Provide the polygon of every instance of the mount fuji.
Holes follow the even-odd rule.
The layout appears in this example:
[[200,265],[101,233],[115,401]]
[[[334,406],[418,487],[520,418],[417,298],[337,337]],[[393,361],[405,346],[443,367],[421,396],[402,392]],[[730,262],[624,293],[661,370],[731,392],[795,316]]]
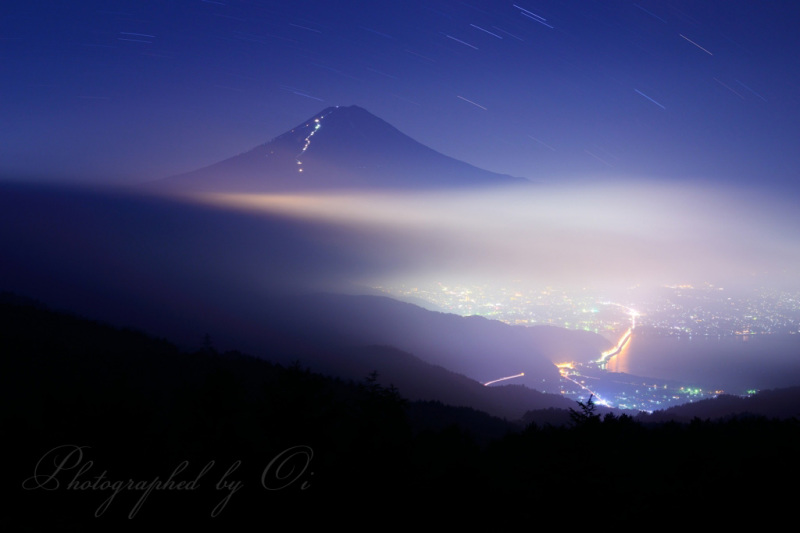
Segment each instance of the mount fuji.
[[444,155],[416,141],[360,106],[328,107],[289,131],[246,152],[201,169],[163,179],[154,184],[160,189],[182,192],[291,192],[344,190],[427,190],[481,187],[532,183],[527,180],[484,170]]

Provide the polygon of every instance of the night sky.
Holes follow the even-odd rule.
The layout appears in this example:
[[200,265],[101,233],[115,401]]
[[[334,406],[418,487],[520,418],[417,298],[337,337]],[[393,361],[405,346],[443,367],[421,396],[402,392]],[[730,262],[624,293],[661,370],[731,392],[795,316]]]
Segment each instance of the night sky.
[[35,179],[132,184],[198,168],[237,154],[265,142],[331,105],[360,105],[434,150],[489,170],[554,183],[612,178],[673,180],[776,191],[783,197],[795,190],[800,155],[800,4],[793,1],[477,1],[382,1],[366,2],[223,0],[125,0],[83,1],[5,0],[0,9],[0,117],[0,176],[6,179]]

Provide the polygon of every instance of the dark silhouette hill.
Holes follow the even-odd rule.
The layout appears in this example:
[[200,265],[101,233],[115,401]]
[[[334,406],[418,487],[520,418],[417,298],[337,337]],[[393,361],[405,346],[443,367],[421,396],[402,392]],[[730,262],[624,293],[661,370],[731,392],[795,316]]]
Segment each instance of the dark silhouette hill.
[[663,422],[668,421],[687,422],[697,418],[703,420],[714,420],[740,416],[761,417],[785,419],[794,418],[800,420],[800,386],[779,389],[763,390],[751,396],[744,397],[731,395],[721,395],[717,397],[677,406],[647,414],[641,414],[636,418],[644,422]]
[[484,170],[439,153],[407,136],[386,122],[357,106],[328,107],[285,133],[258,147],[207,167],[161,180],[152,184],[156,189],[183,192],[214,191],[235,192],[288,192],[336,190],[422,190],[531,183],[526,180]]
[[[301,519],[304,524],[323,525],[358,506],[358,519],[373,524],[390,516],[395,523],[420,519],[459,521],[491,520],[510,528],[521,518],[532,521],[565,504],[565,496],[585,487],[601,486],[611,494],[625,494],[623,509],[615,517],[616,523],[639,525],[681,494],[679,520],[727,518],[718,503],[736,505],[735,518],[791,517],[795,495],[784,483],[800,474],[800,461],[796,452],[800,429],[797,419],[779,420],[756,416],[686,423],[642,423],[628,416],[588,414],[560,427],[546,421],[520,428],[469,408],[453,408],[438,402],[408,402],[400,389],[379,384],[373,375],[354,381],[327,378],[298,365],[278,365],[234,351],[218,352],[210,342],[192,352],[134,330],[119,329],[0,295],[0,426],[10,460],[3,479],[7,520],[39,529],[56,526],[61,530],[141,529],[154,522],[239,528],[268,520]],[[576,495],[569,509],[571,518],[596,521],[599,504],[583,505]],[[734,487],[710,501],[709,487]],[[196,481],[191,489],[177,490],[177,483]],[[221,481],[242,484],[232,493]],[[142,497],[150,483],[157,489]]]
[[[448,405],[473,409],[514,422],[520,420],[526,409],[569,408],[574,402],[556,394],[544,393],[523,385],[499,385],[487,387],[475,380],[441,366],[429,363],[417,356],[390,346],[357,346],[332,348],[321,344],[318,351],[306,348],[300,361],[323,373],[355,379],[375,371],[380,384],[387,387],[394,386],[401,389],[408,400],[438,402]],[[289,357],[297,352],[289,350],[285,354]]]

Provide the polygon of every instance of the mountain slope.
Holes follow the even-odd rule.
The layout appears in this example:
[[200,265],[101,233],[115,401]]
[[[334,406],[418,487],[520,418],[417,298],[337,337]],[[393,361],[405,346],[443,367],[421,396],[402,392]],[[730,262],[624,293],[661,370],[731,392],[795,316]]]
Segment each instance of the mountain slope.
[[163,190],[180,191],[270,192],[368,189],[399,190],[505,185],[530,183],[524,179],[490,172],[441,154],[407,136],[386,122],[357,106],[327,108],[280,136],[247,152],[198,170],[160,180],[152,185]]
[[[513,383],[541,389],[541,379],[558,380],[558,373],[546,356],[554,351],[579,355],[596,350],[581,332],[564,332],[564,339],[554,337],[552,328],[524,328],[476,317],[469,318],[430,311],[385,297],[336,295],[329,292],[346,285],[350,274],[366,272],[374,261],[372,242],[341,227],[206,208],[162,198],[138,197],[105,192],[0,186],[0,249],[5,250],[0,266],[0,289],[24,294],[88,317],[138,328],[196,347],[207,332],[220,349],[236,348],[273,360],[283,355],[282,364],[298,359],[315,369],[359,379],[373,370],[407,390],[419,386],[415,398],[466,404],[507,416],[520,416],[527,409],[552,405],[520,400],[518,415],[506,410],[511,401],[496,402],[482,396],[489,390],[478,383],[525,371],[525,377]],[[469,387],[482,398],[478,403],[465,400],[470,394],[432,395],[449,388],[444,369],[432,370],[433,365],[470,377]],[[412,382],[414,367],[426,372],[425,383]],[[354,255],[350,242],[357,242],[362,255]]]
[[365,345],[388,345],[412,354],[427,362],[467,376],[477,381],[483,382],[524,372],[525,376],[515,379],[513,383],[541,389],[546,381],[551,391],[559,381],[559,374],[550,357],[554,352],[570,360],[582,360],[598,354],[595,337],[579,332],[549,327],[530,327],[514,326],[477,316],[464,317],[452,314],[429,311],[414,305],[385,297],[331,294],[294,295],[287,303],[271,306],[278,312],[269,317],[268,323],[279,324],[282,331],[325,346],[333,343]]
[[656,411],[650,414],[639,414],[638,419],[643,422],[664,422],[669,421],[688,422],[695,418],[703,420],[717,420],[737,415],[742,416],[776,418],[781,419],[800,418],[800,386],[761,391],[752,396],[744,397],[729,395],[721,395],[717,397],[677,406],[661,411]]

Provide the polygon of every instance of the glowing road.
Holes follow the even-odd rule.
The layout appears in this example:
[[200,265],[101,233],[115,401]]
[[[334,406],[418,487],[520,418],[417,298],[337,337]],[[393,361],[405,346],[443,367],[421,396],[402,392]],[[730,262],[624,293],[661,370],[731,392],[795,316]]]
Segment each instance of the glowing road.
[[593,395],[597,400],[595,403],[609,407],[614,407],[604,399],[594,391],[586,386],[585,384],[574,379],[570,375],[568,371],[574,369],[574,363],[563,363],[556,365],[562,378],[570,381],[580,388]]
[[495,383],[502,381],[511,379],[524,376],[524,372],[520,373],[519,374],[501,378],[491,381],[484,383],[484,386],[488,386]]
[[[614,305],[625,309],[631,318],[631,325],[622,335],[615,346],[608,350],[602,352],[601,357],[594,362],[602,369],[605,370],[609,359],[618,354],[629,341],[636,326],[636,318],[640,314],[635,310],[623,305],[610,302],[600,302],[604,305]],[[591,389],[582,382],[578,381],[571,376],[569,371],[575,368],[574,363],[565,363],[557,365],[562,378],[572,382],[581,389],[593,395],[597,400],[596,404],[612,407],[612,405]]]
[[614,347],[606,351],[602,352],[601,357],[595,362],[603,369],[605,369],[609,359],[619,353],[629,340],[636,326],[636,318],[640,314],[633,309],[622,305],[609,302],[603,302],[610,305],[616,305],[627,310],[632,319],[631,326],[625,332]]

